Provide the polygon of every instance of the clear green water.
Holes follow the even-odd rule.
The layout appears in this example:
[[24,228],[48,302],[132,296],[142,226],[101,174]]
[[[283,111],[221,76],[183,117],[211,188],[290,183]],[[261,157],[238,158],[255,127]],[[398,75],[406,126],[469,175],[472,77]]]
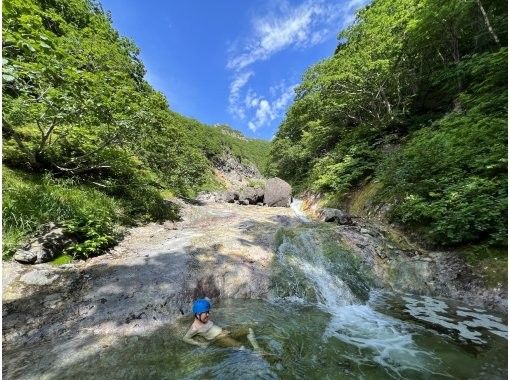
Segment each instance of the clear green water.
[[[322,243],[313,230],[301,229],[284,234],[273,267],[272,300],[222,300],[214,303],[211,318],[216,324],[234,332],[243,331],[239,339],[242,345],[251,347],[244,333],[251,326],[262,349],[272,355],[264,357],[247,349],[214,347],[201,348],[184,343],[181,339],[192,322],[192,316],[184,316],[174,324],[143,337],[128,337],[120,342],[106,346],[100,352],[84,353],[79,359],[74,352],[73,360],[65,364],[66,344],[76,350],[76,344],[51,342],[14,351],[4,349],[4,374],[11,378],[181,379],[507,379],[507,317],[447,300],[409,294],[374,290],[368,269],[345,251],[332,252],[331,245]],[[85,348],[88,342],[79,342]]]
[[[216,303],[211,317],[218,325],[225,326],[232,330],[253,328],[260,346],[274,356],[263,357],[248,350],[210,346],[205,349],[189,345],[180,340],[192,321],[192,317],[184,317],[175,324],[145,337],[131,337],[92,356],[86,356],[70,365],[37,370],[34,365],[38,360],[38,355],[46,355],[44,347],[32,350],[24,367],[19,367],[19,378],[38,378],[45,373],[51,373],[50,378],[157,379],[353,379],[507,379],[507,339],[490,332],[491,328],[477,327],[469,330],[480,332],[478,339],[483,339],[484,343],[475,343],[460,336],[455,330],[443,328],[411,316],[407,309],[409,295],[391,295],[374,293],[367,304],[346,306],[335,316],[317,306],[282,300],[271,302],[256,300],[226,300]],[[464,319],[456,315],[443,315],[458,322]],[[450,305],[449,311],[458,310],[459,305]],[[248,342],[244,336],[240,341],[248,348]],[[470,309],[473,314],[484,315],[488,314]]]

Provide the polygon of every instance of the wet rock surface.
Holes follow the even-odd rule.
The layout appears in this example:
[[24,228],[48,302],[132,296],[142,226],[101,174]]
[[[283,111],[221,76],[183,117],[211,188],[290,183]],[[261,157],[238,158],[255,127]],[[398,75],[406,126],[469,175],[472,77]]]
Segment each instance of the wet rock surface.
[[169,222],[133,228],[120,244],[105,255],[56,267],[49,264],[31,266],[12,261],[3,263],[3,343],[11,350],[22,349],[29,345],[66,338],[70,340],[69,355],[75,355],[86,340],[92,345],[98,345],[102,340],[134,335],[143,335],[174,321],[184,313],[188,314],[193,298],[206,296],[212,298],[266,298],[268,293],[275,234],[280,227],[299,223],[289,208],[273,208],[212,203],[202,206],[183,203],[183,218],[181,222]]
[[[189,313],[192,300],[197,297],[222,298],[265,298],[269,296],[272,265],[275,254],[275,241],[278,229],[304,226],[290,209],[237,205],[229,203],[202,203],[178,201],[182,208],[182,221],[148,225],[131,229],[123,241],[106,255],[57,267],[47,264],[32,266],[12,261],[3,263],[3,316],[4,374],[8,379],[13,370],[29,365],[35,378],[39,378],[39,365],[47,378],[51,378],[60,364],[68,366],[100,353],[103,347],[122,343],[123,339],[150,334]],[[357,256],[374,275],[375,285],[400,291],[454,298],[470,304],[506,312],[507,304],[507,287],[487,288],[461,256],[444,252],[427,252],[394,243],[384,228],[359,218],[353,218],[354,223],[342,225],[318,223],[329,230],[325,236],[328,243],[337,243]],[[44,347],[42,356],[35,361],[29,357],[34,346]],[[55,355],[66,356],[62,363],[55,363]]]
[[506,284],[501,284],[495,287],[488,286],[483,279],[469,263],[461,253],[442,251],[427,251],[410,244],[401,245],[393,241],[385,227],[380,225],[368,222],[360,218],[355,218],[355,225],[342,225],[333,227],[341,242],[362,259],[374,274],[379,286],[388,287],[396,291],[405,291],[417,294],[445,297],[455,299],[471,305],[506,313],[508,305],[508,293]]

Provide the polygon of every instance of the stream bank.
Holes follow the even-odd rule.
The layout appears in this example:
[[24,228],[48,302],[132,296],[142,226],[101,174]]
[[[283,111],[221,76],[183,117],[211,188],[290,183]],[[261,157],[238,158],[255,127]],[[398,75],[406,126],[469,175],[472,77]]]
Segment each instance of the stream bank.
[[[376,233],[376,228],[359,220],[352,226],[305,223],[290,208],[247,206],[224,203],[208,203],[203,205],[183,204],[181,222],[149,225],[132,229],[120,244],[106,255],[57,267],[47,264],[28,266],[13,262],[5,262],[3,266],[3,314],[4,376],[11,378],[54,378],[62,368],[72,368],[75,364],[87,362],[104,351],[149,336],[159,335],[166,327],[188,318],[192,298],[208,296],[218,303],[228,299],[264,299],[275,302],[290,295],[293,300],[297,293],[279,294],[274,282],[283,268],[274,266],[276,255],[284,242],[298,248],[301,236],[308,236],[304,241],[309,254],[325,255],[347,265],[353,275],[342,278],[349,288],[358,288],[353,299],[363,302],[370,297],[370,288],[380,286],[390,290],[405,290],[423,295],[434,294],[440,287],[431,287],[426,280],[433,258],[401,251]],[[454,290],[462,289],[444,275],[440,280],[450,296],[455,296]],[[361,269],[367,273],[367,281],[360,281]],[[350,260],[335,257],[341,250]],[[449,273],[458,277],[458,273],[453,267]],[[464,280],[461,276],[458,284],[465,284]]]

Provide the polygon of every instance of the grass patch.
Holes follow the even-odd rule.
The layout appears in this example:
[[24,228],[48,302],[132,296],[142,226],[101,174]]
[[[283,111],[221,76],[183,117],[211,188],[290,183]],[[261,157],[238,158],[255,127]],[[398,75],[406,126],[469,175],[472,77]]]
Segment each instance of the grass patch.
[[484,279],[487,286],[492,287],[502,286],[507,283],[508,275],[508,257],[506,247],[496,247],[485,244],[480,244],[482,245],[471,246],[461,250],[466,257],[469,264],[477,268],[477,272],[481,274]]
[[79,241],[73,246],[69,248],[69,255],[86,257],[94,252],[105,248],[115,240],[115,225],[118,220],[121,207],[116,200],[92,188],[76,184],[71,181],[57,180],[48,175],[42,175],[28,174],[14,171],[4,166],[2,174],[3,184],[2,217],[3,238],[2,246],[4,258],[10,258],[14,253],[16,248],[26,240],[28,236],[36,232],[43,224],[51,222],[64,225],[68,231],[73,232]]
[[349,208],[350,213],[356,216],[361,216],[366,215],[365,207],[370,206],[374,198],[374,197],[383,186],[381,182],[370,182],[364,186],[358,191],[354,195]]
[[70,255],[62,255],[54,259],[49,263],[56,266],[58,266],[68,264],[72,262],[73,261],[73,257]]
[[266,183],[266,181],[261,179],[249,179],[248,182],[248,187],[259,188],[264,188]]
[[484,259],[478,262],[478,266],[487,286],[492,287],[500,287],[507,283],[508,275],[508,259],[505,257],[493,257]]
[[204,183],[199,186],[193,193],[192,195],[196,195],[200,192],[205,192],[205,191],[209,192],[214,191],[221,191],[226,190],[226,187],[224,183],[215,175],[213,171],[211,171],[206,175]]

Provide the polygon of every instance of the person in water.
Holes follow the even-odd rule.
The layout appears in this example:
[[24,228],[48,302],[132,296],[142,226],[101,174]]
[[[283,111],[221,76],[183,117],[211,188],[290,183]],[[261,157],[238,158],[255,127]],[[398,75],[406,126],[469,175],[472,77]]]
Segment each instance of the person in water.
[[[207,347],[212,342],[223,347],[238,347],[243,348],[243,345],[238,341],[232,337],[230,332],[214,324],[209,318],[211,307],[210,302],[206,299],[199,299],[193,302],[192,311],[195,317],[193,324],[191,326],[183,338],[184,341],[191,344],[203,347]],[[247,337],[250,343],[253,347],[255,351],[261,352],[260,348],[256,340],[252,329],[249,327]],[[198,335],[204,337],[207,342],[201,342],[192,338]]]

